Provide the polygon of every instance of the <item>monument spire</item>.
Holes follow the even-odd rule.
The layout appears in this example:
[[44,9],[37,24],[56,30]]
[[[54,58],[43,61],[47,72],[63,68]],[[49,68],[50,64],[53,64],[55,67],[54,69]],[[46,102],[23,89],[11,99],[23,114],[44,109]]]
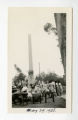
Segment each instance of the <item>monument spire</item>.
[[32,56],[32,47],[31,43],[32,45],[31,40],[31,34],[28,34],[28,42],[29,54],[29,71],[33,71],[33,67]]
[[28,34],[28,49],[29,55],[28,53],[29,57],[29,73],[28,71],[29,76],[29,80],[28,80],[30,85],[31,84],[33,83],[33,67],[32,54],[32,47],[31,38],[31,34]]

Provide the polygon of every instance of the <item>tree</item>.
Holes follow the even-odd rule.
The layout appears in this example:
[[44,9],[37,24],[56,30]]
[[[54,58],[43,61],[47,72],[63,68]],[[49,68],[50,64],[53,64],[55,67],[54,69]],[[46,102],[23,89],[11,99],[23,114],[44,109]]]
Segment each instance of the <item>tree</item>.
[[57,36],[57,29],[54,27],[53,26],[51,23],[47,23],[44,25],[44,29],[47,33],[48,32],[49,35],[52,30]]
[[63,78],[59,76],[55,73],[50,73],[52,72],[45,74],[47,73],[41,73],[40,75],[36,76],[37,81],[40,81],[38,80],[43,81],[45,82],[45,83],[54,81],[58,81]]
[[13,84],[18,88],[21,90],[22,86],[22,82],[25,81],[26,75],[22,73],[22,70],[21,69],[16,66],[18,65],[13,66],[15,67],[18,73],[18,74],[14,76],[13,80]]
[[56,24],[56,28],[55,29],[51,23],[47,23],[44,25],[44,29],[47,33],[48,32],[49,35],[52,31],[53,33],[54,31],[55,35],[58,35],[58,40],[59,44],[58,47],[59,45],[61,55],[63,67],[64,67],[64,80],[66,80],[66,13],[54,13],[54,16]]

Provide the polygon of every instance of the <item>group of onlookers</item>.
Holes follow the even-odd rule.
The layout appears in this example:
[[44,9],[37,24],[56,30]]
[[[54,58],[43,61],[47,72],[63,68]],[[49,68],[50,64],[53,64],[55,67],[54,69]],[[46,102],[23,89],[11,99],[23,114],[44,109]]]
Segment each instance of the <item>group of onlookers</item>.
[[55,82],[47,83],[49,82],[45,83],[42,81],[40,83],[40,80],[37,84],[33,85],[32,84],[28,86],[24,85],[23,86],[21,91],[24,92],[25,90],[28,94],[28,96],[32,96],[32,94],[37,94],[41,93],[41,95],[44,91],[45,92],[49,93],[51,90],[52,93],[56,93],[57,96],[59,96],[63,94],[63,87],[61,83],[59,82]]
[[33,96],[38,96],[39,95],[41,97],[45,97],[45,101],[47,98],[47,97],[51,97],[53,99],[53,103],[55,100],[55,96],[61,96],[63,93],[63,87],[61,83],[59,82],[54,82],[48,83],[50,82],[45,83],[42,81],[37,82],[39,83],[34,84],[26,85],[28,84],[23,84],[21,88],[21,92],[23,93],[23,92],[28,94],[25,94],[29,97],[27,98],[33,98]]

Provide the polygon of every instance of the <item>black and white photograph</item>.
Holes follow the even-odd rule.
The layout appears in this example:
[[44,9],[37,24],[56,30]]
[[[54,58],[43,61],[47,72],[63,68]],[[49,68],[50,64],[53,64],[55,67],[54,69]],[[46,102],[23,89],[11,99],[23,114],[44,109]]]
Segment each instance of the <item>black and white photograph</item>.
[[57,112],[71,111],[71,84],[72,74],[71,76],[72,69],[71,64],[72,66],[72,8],[62,8],[42,7],[9,7],[8,10],[8,105],[9,111],[16,111],[20,112],[22,111],[26,112],[27,109],[29,111],[34,110],[38,110],[42,109],[46,111],[49,110],[53,109]]

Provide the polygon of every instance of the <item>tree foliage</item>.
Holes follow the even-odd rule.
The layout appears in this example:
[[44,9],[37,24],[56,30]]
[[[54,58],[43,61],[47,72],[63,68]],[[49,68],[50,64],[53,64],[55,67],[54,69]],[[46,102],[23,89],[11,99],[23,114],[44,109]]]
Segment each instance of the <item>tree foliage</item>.
[[49,83],[53,81],[57,82],[61,82],[64,86],[65,84],[63,77],[58,76],[56,73],[47,73],[47,74],[43,72],[44,73],[40,73],[42,74],[36,76],[37,81],[40,81],[38,80],[43,81],[44,81],[46,84],[48,80]]
[[20,85],[18,84],[21,83],[21,85],[23,80],[24,82],[26,75],[22,74],[24,73],[19,73],[19,74],[14,76],[13,81],[14,85],[16,86]]
[[13,80],[13,84],[18,87],[22,86],[22,81],[25,81],[26,76],[27,75],[23,74],[22,70],[18,67],[16,66],[18,65],[14,65],[15,69],[17,70],[18,74],[14,76]]

